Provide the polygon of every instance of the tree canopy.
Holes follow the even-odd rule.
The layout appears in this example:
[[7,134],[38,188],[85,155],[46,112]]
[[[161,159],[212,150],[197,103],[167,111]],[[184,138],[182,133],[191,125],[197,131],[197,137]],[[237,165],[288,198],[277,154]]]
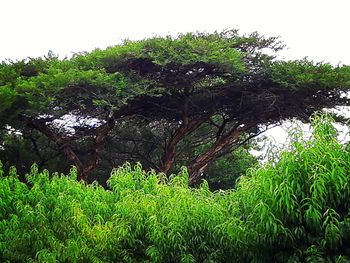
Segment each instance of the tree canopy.
[[[316,63],[307,59],[288,61],[276,59],[276,53],[285,46],[275,37],[266,37],[258,34],[242,35],[235,29],[221,32],[180,34],[176,37],[157,37],[136,41],[125,41],[121,44],[103,50],[97,49],[89,53],[77,53],[72,58],[60,59],[51,53],[47,57],[2,62],[0,66],[0,116],[3,138],[15,130],[31,139],[37,155],[43,160],[47,152],[58,152],[60,156],[66,159],[66,165],[76,165],[79,179],[89,180],[93,171],[104,162],[102,156],[109,155],[121,160],[142,160],[145,166],[169,175],[178,165],[187,165],[190,176],[190,184],[195,184],[203,175],[214,160],[245,143],[265,129],[267,125],[291,118],[296,118],[307,121],[312,113],[337,106],[346,106],[350,104],[346,94],[350,87],[350,66],[333,66],[327,63]],[[38,146],[35,137],[46,141]],[[51,150],[44,148],[45,143]],[[113,146],[110,152],[105,152]],[[3,143],[2,148],[8,147]]]

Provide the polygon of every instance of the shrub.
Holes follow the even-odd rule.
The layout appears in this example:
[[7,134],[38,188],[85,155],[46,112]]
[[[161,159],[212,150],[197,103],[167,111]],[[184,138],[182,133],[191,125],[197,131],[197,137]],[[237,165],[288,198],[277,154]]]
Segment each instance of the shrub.
[[96,183],[89,185],[76,181],[76,172],[73,168],[68,176],[39,172],[35,164],[26,178],[26,183],[20,182],[13,167],[5,177],[0,166],[0,261],[23,262],[350,262],[350,217],[349,213],[350,177],[350,157],[345,147],[336,140],[336,132],[329,118],[324,116],[313,116],[313,137],[309,140],[302,139],[297,132],[291,148],[283,153],[277,163],[270,163],[266,167],[250,171],[248,177],[243,177],[238,181],[236,190],[211,192],[206,181],[197,190],[187,187],[188,176],[185,170],[169,179],[152,171],[146,173],[138,163],[134,167],[129,164],[112,171],[107,191]]

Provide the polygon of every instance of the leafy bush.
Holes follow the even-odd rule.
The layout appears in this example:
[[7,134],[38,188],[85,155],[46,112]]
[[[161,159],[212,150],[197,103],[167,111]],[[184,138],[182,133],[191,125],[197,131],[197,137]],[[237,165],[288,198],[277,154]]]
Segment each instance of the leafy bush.
[[289,151],[284,152],[278,162],[256,170],[251,170],[249,176],[243,177],[238,181],[236,190],[211,192],[206,181],[197,190],[187,187],[188,176],[185,170],[169,179],[153,172],[145,172],[140,165],[127,165],[112,171],[108,191],[97,184],[88,185],[76,181],[76,172],[73,168],[68,176],[54,174],[50,176],[47,171],[39,172],[35,165],[26,179],[26,183],[20,182],[13,167],[6,177],[0,168],[0,261],[23,262],[300,262],[350,262],[350,216],[349,212],[350,178],[350,157],[345,147],[336,140],[336,131],[328,117],[315,116],[313,120],[314,133],[310,140],[303,140],[297,131],[294,135],[294,141]]

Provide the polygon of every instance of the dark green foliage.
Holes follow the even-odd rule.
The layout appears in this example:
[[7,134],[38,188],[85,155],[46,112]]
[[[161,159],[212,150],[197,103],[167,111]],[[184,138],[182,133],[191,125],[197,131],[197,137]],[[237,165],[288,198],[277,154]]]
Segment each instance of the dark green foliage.
[[69,172],[70,167],[66,163],[64,159],[62,161],[62,156],[58,154],[57,147],[44,136],[34,131],[22,130],[21,133],[13,129],[8,127],[8,129],[4,129],[0,136],[0,160],[3,160],[4,171],[7,171],[12,165],[16,167],[17,171],[22,179],[28,170],[35,161],[40,169],[48,169],[56,171]]
[[106,190],[96,184],[88,185],[76,181],[76,171],[72,170],[68,176],[50,175],[45,171],[40,173],[34,165],[25,185],[19,181],[14,168],[9,171],[9,176],[5,176],[0,168],[0,260],[15,262],[206,262],[350,262],[350,202],[350,155],[344,146],[337,141],[335,129],[328,118],[316,116],[312,119],[314,132],[311,140],[305,141],[300,136],[300,132],[295,131],[291,150],[284,152],[278,162],[250,172],[249,176],[239,180],[236,190],[211,192],[205,182],[197,189],[188,188],[188,176],[185,170],[168,180],[161,175],[151,172],[145,173],[140,165],[132,167],[128,164],[112,172],[109,182],[110,190]]
[[[122,164],[126,160],[142,162],[144,169],[152,168],[170,175],[183,165],[187,166],[192,184],[198,183],[208,167],[219,157],[241,145],[247,137],[256,135],[269,125],[294,117],[306,121],[315,112],[323,109],[349,105],[349,100],[343,95],[350,89],[350,66],[333,66],[327,63],[316,63],[308,60],[282,61],[276,59],[276,53],[284,47],[277,37],[267,37],[254,33],[246,35],[239,34],[237,30],[226,30],[222,32],[180,34],[175,37],[157,37],[136,41],[127,41],[103,50],[97,49],[89,53],[77,53],[72,58],[60,59],[51,53],[43,58],[30,58],[20,61],[5,61],[0,64],[0,143],[4,151],[1,157],[6,164],[11,163],[15,152],[10,144],[3,143],[9,136],[3,131],[11,127],[23,134],[24,155],[31,150],[32,140],[27,136],[35,130],[38,142],[33,157],[28,160],[19,171],[29,170],[28,163],[40,161],[43,167],[65,173],[70,165],[77,166],[78,178],[90,182],[95,178],[105,185],[111,166]],[[44,139],[39,137],[44,137],[52,143],[49,155]],[[57,166],[53,165],[58,157],[61,163]],[[43,156],[52,156],[50,160],[44,160]]]
[[206,172],[204,177],[207,181],[211,190],[213,191],[219,189],[226,190],[235,188],[235,184],[238,178],[242,176],[246,175],[248,169],[258,166],[258,159],[248,151],[248,149],[241,147],[229,153],[223,157],[217,160],[211,164]]

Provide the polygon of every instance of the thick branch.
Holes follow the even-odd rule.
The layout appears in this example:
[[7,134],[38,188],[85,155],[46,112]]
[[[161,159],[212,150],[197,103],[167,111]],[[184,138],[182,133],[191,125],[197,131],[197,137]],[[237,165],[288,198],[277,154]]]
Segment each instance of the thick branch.
[[188,169],[190,176],[190,185],[194,185],[202,175],[207,168],[210,163],[216,159],[223,150],[235,141],[245,132],[253,127],[257,125],[257,122],[252,122],[240,127],[237,125],[229,132],[216,141],[214,145],[205,152],[196,158],[189,164]]
[[92,154],[87,164],[84,166],[77,154],[74,152],[69,143],[70,143],[72,139],[65,136],[56,132],[47,125],[47,121],[44,119],[35,119],[25,116],[20,116],[27,123],[28,127],[35,129],[39,131],[46,136],[57,145],[59,150],[66,158],[69,164],[77,167],[78,179],[86,181],[91,173],[98,163],[98,156],[104,139],[108,133],[115,125],[115,121],[112,113],[111,113],[106,123],[99,126],[95,131],[94,142],[92,148]]
[[49,138],[51,140],[56,143],[59,149],[66,157],[68,161],[71,165],[75,165],[77,167],[78,173],[83,170],[83,166],[79,158],[69,146],[68,141],[69,143],[69,139],[55,132],[46,124],[46,120],[42,119],[33,119],[26,116],[22,116],[22,117],[26,122],[28,126],[29,127],[35,129],[39,131]]
[[115,124],[115,120],[112,113],[111,113],[107,121],[96,129],[94,141],[94,143],[92,147],[92,154],[89,161],[88,161],[87,165],[85,165],[81,174],[78,174],[78,179],[86,181],[89,176],[94,169],[95,169],[97,165],[99,160],[98,161],[99,154],[101,150],[103,141],[109,132],[110,131],[114,128]]
[[176,147],[178,143],[188,135],[197,129],[206,119],[204,118],[199,118],[197,119],[187,119],[186,122],[182,122],[179,128],[177,129],[168,142],[165,148],[165,151],[161,161],[160,170],[166,174],[167,174],[173,165],[174,161],[175,161],[176,151]]

